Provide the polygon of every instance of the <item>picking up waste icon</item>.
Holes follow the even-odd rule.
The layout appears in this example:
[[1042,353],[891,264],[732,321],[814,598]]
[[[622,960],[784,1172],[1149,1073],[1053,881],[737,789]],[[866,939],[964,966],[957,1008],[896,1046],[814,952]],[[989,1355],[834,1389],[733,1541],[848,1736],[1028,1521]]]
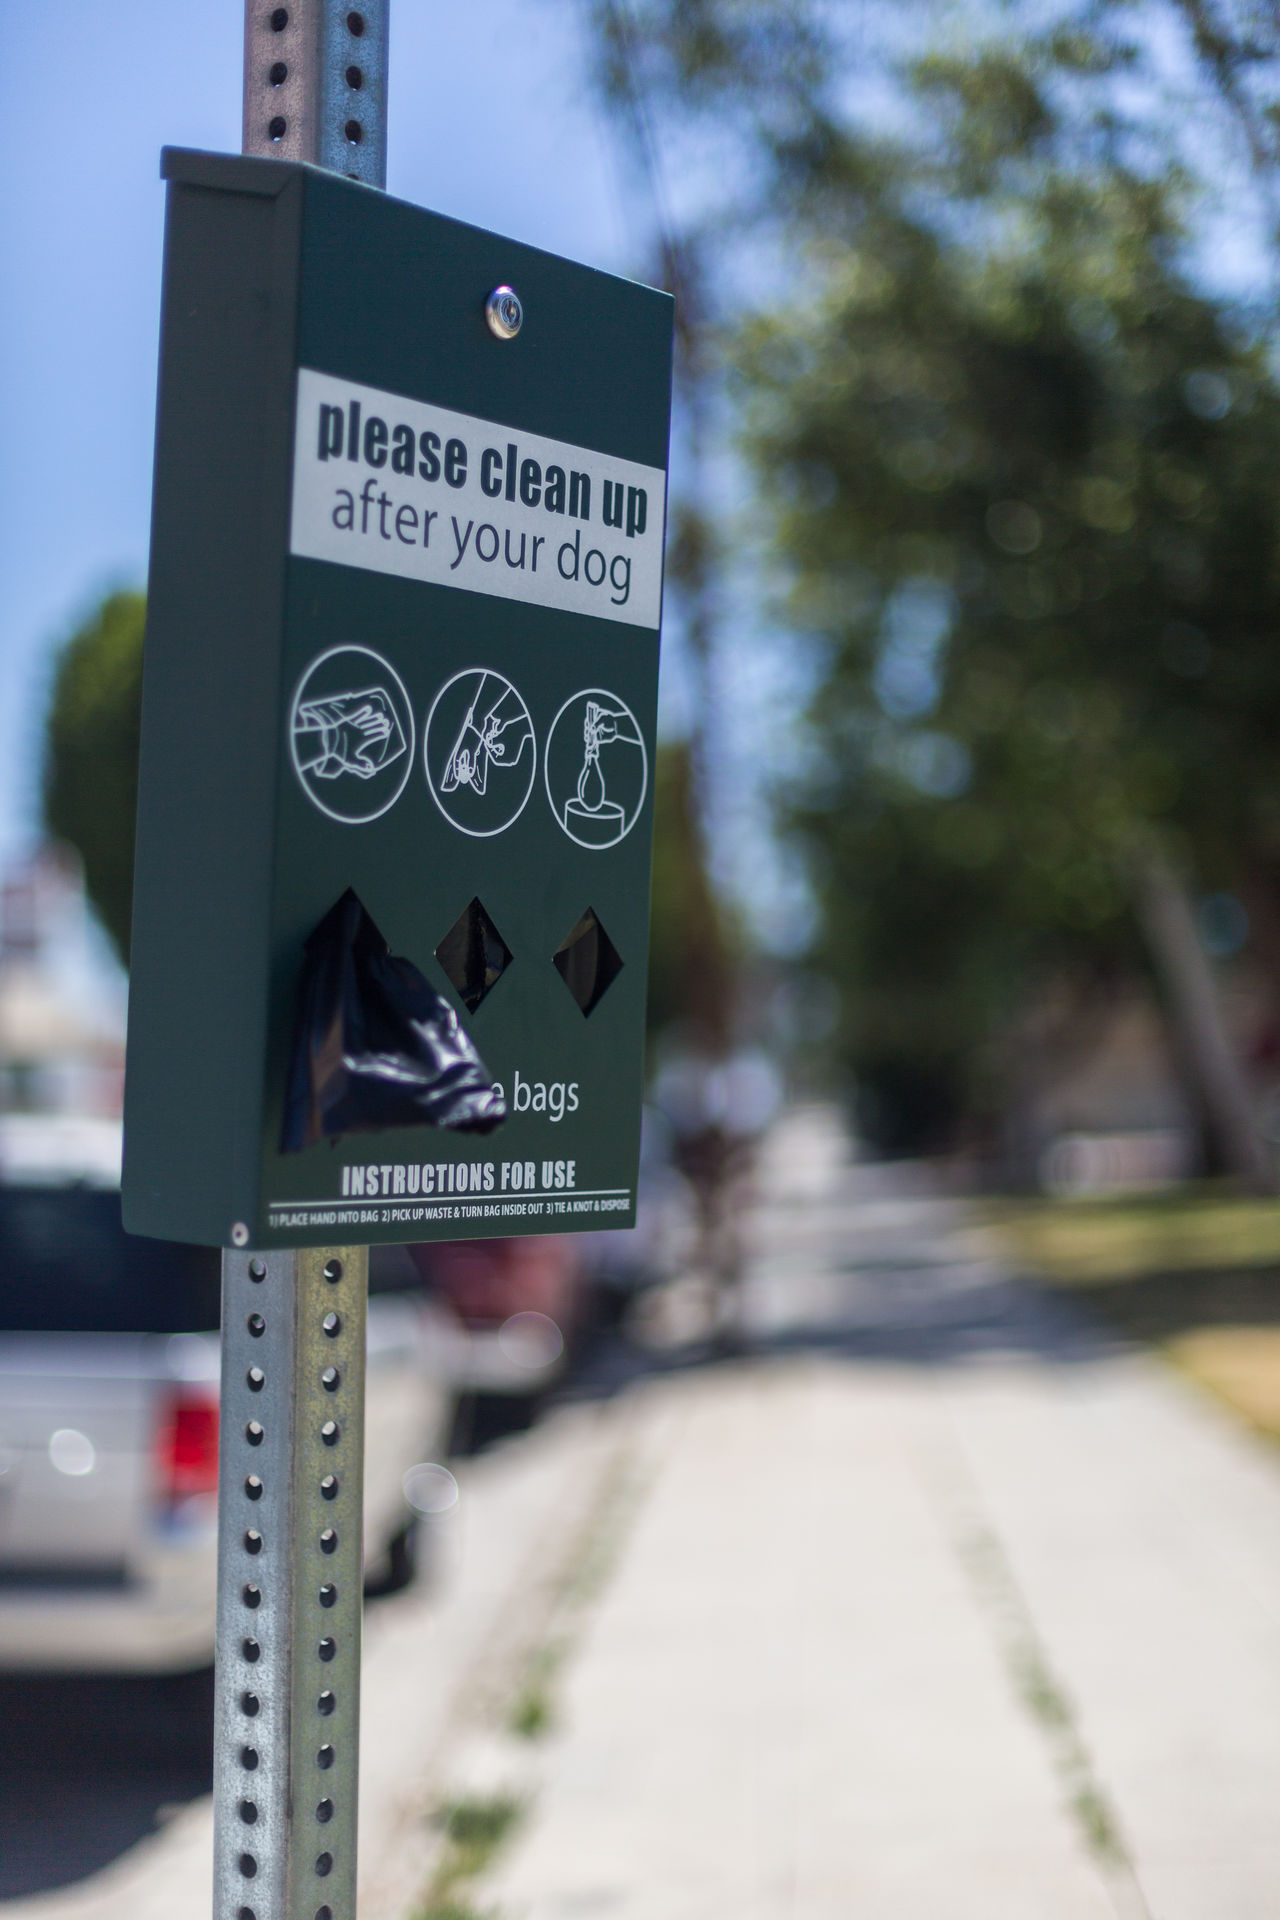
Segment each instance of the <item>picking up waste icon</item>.
[[424,764],[429,787],[440,810],[456,828],[474,837],[488,837],[506,830],[522,812],[534,783],[537,755],[533,725],[525,701],[509,679],[489,669],[471,668],[452,677],[438,692],[427,717],[424,742]]
[[392,666],[369,648],[351,646],[332,649],[311,664],[295,692],[290,719],[290,749],[295,770],[308,797],[329,817],[351,825],[375,819],[392,805],[403,790],[411,765],[414,728],[407,692]]

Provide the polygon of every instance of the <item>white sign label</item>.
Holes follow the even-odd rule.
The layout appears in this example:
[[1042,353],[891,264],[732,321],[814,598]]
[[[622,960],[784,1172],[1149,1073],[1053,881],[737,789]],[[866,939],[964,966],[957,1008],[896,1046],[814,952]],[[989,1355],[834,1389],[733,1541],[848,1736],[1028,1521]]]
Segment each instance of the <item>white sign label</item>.
[[304,369],[299,374],[290,544],[293,554],[657,629],[659,625],[665,501],[664,471]]

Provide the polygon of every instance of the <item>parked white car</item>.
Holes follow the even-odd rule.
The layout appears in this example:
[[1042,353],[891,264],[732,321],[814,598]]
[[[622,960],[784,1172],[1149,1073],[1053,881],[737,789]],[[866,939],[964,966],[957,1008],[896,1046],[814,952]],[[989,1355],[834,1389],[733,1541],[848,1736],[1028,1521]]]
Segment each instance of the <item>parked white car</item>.
[[[218,1413],[219,1255],[214,1251],[127,1236],[119,1222],[119,1130],[104,1123],[47,1123],[26,1116],[0,1119],[0,1668],[175,1671],[208,1663],[214,1643]],[[371,1581],[410,1573],[416,1516],[404,1493],[411,1468],[442,1456],[452,1410],[446,1376],[449,1328],[444,1312],[423,1294],[420,1275],[400,1248],[371,1253],[365,1499],[366,1564]]]

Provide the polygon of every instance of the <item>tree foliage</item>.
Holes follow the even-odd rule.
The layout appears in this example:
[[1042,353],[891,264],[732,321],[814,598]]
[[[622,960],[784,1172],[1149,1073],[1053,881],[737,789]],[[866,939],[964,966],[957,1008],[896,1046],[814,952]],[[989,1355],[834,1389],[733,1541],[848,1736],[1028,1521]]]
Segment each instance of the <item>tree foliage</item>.
[[810,718],[815,773],[796,813],[825,873],[826,949],[848,979],[846,1035],[865,1080],[929,1071],[953,1103],[1036,966],[1103,967],[1129,943],[1130,863],[1145,836],[1176,834],[1205,882],[1256,891],[1280,872],[1280,815],[1272,766],[1280,706],[1277,437],[1280,402],[1265,361],[1179,273],[1170,211],[1156,189],[1118,176],[1099,184],[1048,177],[1014,245],[977,255],[913,220],[901,198],[881,202],[847,249],[822,263],[819,301],[757,322],[742,345],[751,446],[792,576],[792,615],[819,638],[825,666]]
[[88,895],[126,966],[129,954],[145,600],[141,593],[121,591],[110,595],[64,647],[57,663],[46,729],[43,780],[43,816],[49,833],[75,847],[83,860]]
[[[843,1047],[899,1145],[911,1115],[944,1124],[983,1103],[997,1044],[1037,983],[1068,976],[1080,992],[1135,963],[1132,871],[1147,844],[1173,845],[1205,888],[1232,887],[1248,897],[1258,930],[1280,923],[1280,818],[1272,762],[1280,710],[1277,434],[1280,399],[1258,317],[1212,297],[1195,273],[1193,241],[1203,206],[1178,152],[1180,133],[1145,48],[1161,18],[1189,20],[1203,79],[1240,114],[1242,75],[1257,73],[1238,12],[1214,52],[1209,11],[1194,0],[1139,11],[1107,3],[1059,10],[1051,27],[1014,0],[969,47],[928,43],[923,8],[877,15],[881,73],[896,91],[893,115],[877,117],[858,96],[829,12],[771,0],[646,0],[630,10],[633,72],[648,76],[654,113],[677,127],[719,116],[755,160],[734,216],[788,288],[743,320],[722,307],[717,332],[736,368],[740,418],[773,549],[789,580],[785,620],[815,662],[808,773],[785,795],[784,814],[806,845],[823,908],[822,956],[843,989]],[[772,106],[764,102],[771,57],[784,76]]]

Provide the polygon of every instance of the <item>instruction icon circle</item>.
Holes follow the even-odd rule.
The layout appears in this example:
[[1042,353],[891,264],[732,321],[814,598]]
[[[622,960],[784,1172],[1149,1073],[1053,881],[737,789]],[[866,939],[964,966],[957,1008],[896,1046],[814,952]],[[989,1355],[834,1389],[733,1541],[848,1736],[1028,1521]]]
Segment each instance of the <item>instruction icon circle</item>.
[[366,824],[388,811],[404,790],[413,762],[416,734],[411,704],[403,681],[386,659],[368,646],[349,644],[328,649],[311,662],[298,683],[289,711],[289,746],[293,768],[306,795],[324,815],[342,824]]
[[537,746],[532,720],[524,699],[508,679],[490,668],[474,667],[455,674],[437,691],[424,725],[423,756],[426,779],[436,805],[453,826],[472,837],[490,837],[508,829],[525,809],[536,776]]
[[624,700],[606,690],[591,687],[575,694],[561,706],[548,733],[544,767],[545,788],[556,820],[568,837],[586,849],[603,849],[617,844],[629,833],[641,811],[647,790],[647,754],[640,725]]

